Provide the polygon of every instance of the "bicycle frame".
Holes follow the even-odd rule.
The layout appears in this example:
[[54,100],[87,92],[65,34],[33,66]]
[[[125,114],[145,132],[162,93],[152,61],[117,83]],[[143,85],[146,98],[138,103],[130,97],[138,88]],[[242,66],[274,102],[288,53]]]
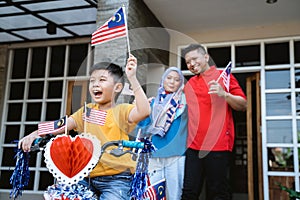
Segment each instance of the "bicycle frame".
[[[137,149],[141,149],[146,148],[145,143],[143,142],[135,141],[121,140],[118,140],[114,141],[110,141],[101,146],[101,150],[100,155],[98,161],[98,163],[104,153],[108,153],[114,156],[119,157],[123,155],[128,153],[133,155],[133,159],[136,159],[138,153]],[[45,150],[47,143],[55,139],[55,137],[57,136],[49,134],[42,138],[38,138],[33,141],[31,148],[31,152],[37,152]],[[18,188],[19,192],[16,196],[12,196],[15,198],[19,197],[18,196],[18,195],[22,195],[22,192],[23,188]],[[108,150],[107,152],[107,148],[112,146],[115,146],[115,148],[110,148],[109,152]],[[74,185],[78,185],[79,180],[76,184]],[[64,184],[59,183],[63,186],[66,184]]]

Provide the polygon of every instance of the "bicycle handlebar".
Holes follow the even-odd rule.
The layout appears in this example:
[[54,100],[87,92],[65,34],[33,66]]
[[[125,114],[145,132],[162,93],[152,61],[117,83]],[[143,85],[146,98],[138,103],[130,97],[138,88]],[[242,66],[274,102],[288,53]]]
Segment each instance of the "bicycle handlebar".
[[52,138],[56,136],[51,134],[50,134],[46,134],[48,135],[45,135],[45,137],[37,138],[34,140],[31,146],[30,151],[34,152],[41,151],[50,140]]
[[[101,156],[105,150],[106,149],[110,146],[117,146],[117,148],[111,149],[109,153],[117,157],[119,157],[127,153],[134,154],[136,153],[131,150],[125,150],[122,148],[130,148],[141,149],[145,147],[145,143],[143,142],[134,141],[122,140],[118,140],[114,141],[109,141],[102,146],[101,149]],[[50,140],[52,137],[56,137],[54,135],[50,134],[42,138],[38,138],[34,140],[30,149],[32,152],[41,151]]]
[[102,148],[104,151],[107,147],[112,146],[118,146],[120,148],[126,147],[127,148],[137,148],[139,149],[144,148],[144,142],[133,141],[123,140],[118,140],[114,141],[110,141],[106,143],[102,146]]

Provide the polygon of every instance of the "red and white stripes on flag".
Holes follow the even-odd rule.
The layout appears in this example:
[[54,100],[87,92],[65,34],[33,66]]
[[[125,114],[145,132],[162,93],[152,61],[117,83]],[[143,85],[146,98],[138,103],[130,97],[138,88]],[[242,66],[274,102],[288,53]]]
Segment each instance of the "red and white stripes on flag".
[[164,179],[161,180],[151,185],[149,185],[149,179],[148,182],[148,186],[142,197],[143,200],[166,200],[166,192],[165,194],[166,180]]
[[42,135],[51,134],[59,133],[65,128],[66,124],[67,116],[64,117],[58,120],[47,122],[43,122],[38,124],[38,135]]
[[121,7],[112,17],[99,28],[92,34],[92,38],[91,43],[92,46],[96,45],[115,39],[119,38],[124,37],[127,35],[127,28],[126,24],[125,11],[124,7]]
[[231,65],[231,62],[229,62],[225,69],[222,72],[217,80],[217,83],[221,77],[223,81],[223,83],[224,85],[227,90],[227,92],[229,92],[230,82]]
[[142,197],[144,200],[148,199],[146,200],[156,200],[156,192],[154,188],[153,187],[149,187],[149,189],[148,187],[146,191],[143,195]]
[[85,111],[82,115],[83,120],[86,122],[95,124],[103,126],[105,124],[107,112],[105,111],[93,109],[86,107],[86,113]]

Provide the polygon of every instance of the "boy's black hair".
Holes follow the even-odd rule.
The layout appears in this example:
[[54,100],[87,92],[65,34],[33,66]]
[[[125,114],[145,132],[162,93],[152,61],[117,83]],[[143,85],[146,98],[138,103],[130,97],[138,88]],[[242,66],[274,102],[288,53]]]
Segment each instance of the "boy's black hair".
[[124,86],[124,74],[123,70],[119,65],[109,62],[100,62],[95,64],[91,67],[91,68],[89,72],[90,76],[95,70],[102,70],[100,69],[106,70],[113,76],[115,83],[122,83]]

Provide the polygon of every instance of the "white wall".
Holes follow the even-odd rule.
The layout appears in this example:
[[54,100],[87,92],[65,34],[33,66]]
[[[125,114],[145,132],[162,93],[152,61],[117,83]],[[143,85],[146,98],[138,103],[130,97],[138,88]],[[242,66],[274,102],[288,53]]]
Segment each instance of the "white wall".
[[[219,30],[218,29],[207,31],[203,30],[202,32],[192,33],[194,32],[186,33],[174,34],[170,34],[171,38],[170,47],[170,52],[177,52],[179,46],[190,44],[191,42],[204,43],[226,42],[231,41],[251,40],[271,38],[285,37],[300,36],[300,18],[299,21],[282,24],[263,25],[259,26],[251,27],[244,27],[227,29]],[[177,65],[177,59],[176,55],[170,55],[170,65]]]
[[157,90],[159,86],[163,72],[165,71],[165,66],[158,64],[151,64],[151,67],[148,67],[147,78],[147,96],[149,97],[153,97],[157,95]]

